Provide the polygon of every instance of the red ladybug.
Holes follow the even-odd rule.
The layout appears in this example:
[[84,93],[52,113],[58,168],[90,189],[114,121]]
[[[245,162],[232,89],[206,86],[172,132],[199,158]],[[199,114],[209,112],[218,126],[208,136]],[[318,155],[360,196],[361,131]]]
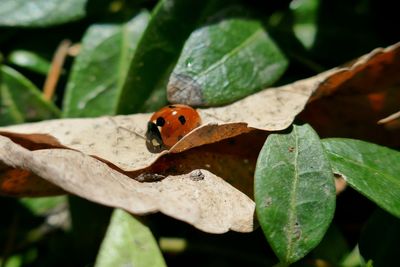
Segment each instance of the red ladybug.
[[158,111],[154,113],[148,123],[146,135],[146,145],[151,152],[159,152],[165,149],[168,149],[178,142],[181,138],[201,124],[201,118],[196,110],[189,106],[181,104],[174,104],[162,108]]

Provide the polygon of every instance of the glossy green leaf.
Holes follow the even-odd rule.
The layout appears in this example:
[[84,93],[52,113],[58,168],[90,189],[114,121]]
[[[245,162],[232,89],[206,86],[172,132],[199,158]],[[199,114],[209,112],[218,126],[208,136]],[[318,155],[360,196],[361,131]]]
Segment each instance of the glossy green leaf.
[[110,266],[121,267],[128,266],[145,267],[149,266],[156,267],[161,267],[166,266],[163,257],[151,232],[147,227],[138,221],[131,215],[121,210],[116,209],[112,216],[111,221],[97,257],[95,267],[106,267]]
[[42,215],[42,216],[48,213],[48,212],[61,205],[67,205],[67,197],[65,196],[56,196],[52,197],[48,197],[30,198],[23,198],[19,199],[19,201],[22,205],[28,209],[34,214],[39,216]]
[[290,6],[293,16],[293,30],[296,36],[306,48],[310,49],[313,45],[317,35],[318,25],[318,16],[319,0],[299,0],[291,2]]
[[168,99],[172,102],[194,105],[222,105],[237,100],[271,85],[280,78],[287,66],[287,61],[282,53],[260,23],[256,21],[240,19],[227,19],[215,24],[201,28],[191,34],[185,45],[181,55],[168,84]]
[[51,103],[44,100],[38,88],[22,75],[10,67],[2,66],[0,70],[0,125],[4,125],[41,120],[55,118],[59,116],[59,110]]
[[365,260],[372,260],[374,267],[398,266],[398,258],[400,254],[400,220],[397,218],[379,209],[375,212],[373,214],[365,226],[361,234],[359,245],[361,255],[363,256]]
[[140,112],[151,112],[155,111],[168,104],[166,92],[166,88],[167,80],[160,80],[161,82],[159,85],[155,87],[151,94],[140,109]]
[[118,109],[118,113],[127,114],[139,111],[153,91],[159,86],[164,78],[171,71],[169,67],[177,60],[184,42],[187,38],[192,30],[202,21],[207,14],[213,10],[213,6],[224,1],[200,0],[195,0],[191,1],[183,0],[161,0],[153,11],[151,20],[139,44],[129,69],[127,79],[121,92]]
[[349,254],[347,254],[338,266],[347,267],[367,267],[363,258],[360,253],[358,245],[356,245]]
[[317,135],[309,125],[298,126],[294,125],[289,132],[272,134],[269,135],[258,157],[255,175],[255,196],[257,216],[266,237],[275,253],[283,264],[293,263],[303,257],[321,241],[332,220],[335,207],[335,188],[333,176],[329,162],[325,155],[320,141]]
[[24,50],[18,50],[11,52],[8,56],[8,61],[15,65],[19,66],[44,75],[48,75],[47,74],[50,68],[51,64],[48,60],[42,57],[41,56],[30,51]]
[[328,155],[334,172],[342,175],[349,185],[373,201],[387,211],[400,218],[400,152],[381,146],[363,141],[350,139],[339,138],[323,139],[323,144]]
[[87,0],[70,0],[66,1],[64,0],[37,0],[33,1],[19,0],[0,0],[0,26],[11,26],[40,27],[64,23],[82,18],[85,14],[85,8]]
[[119,99],[127,73],[129,65],[137,45],[142,34],[147,25],[149,18],[148,12],[144,11],[125,24],[102,24],[90,26],[83,39],[82,48],[73,66],[72,71],[67,87],[65,99],[63,104],[64,108],[64,115],[68,117],[75,117],[109,115],[116,114]]

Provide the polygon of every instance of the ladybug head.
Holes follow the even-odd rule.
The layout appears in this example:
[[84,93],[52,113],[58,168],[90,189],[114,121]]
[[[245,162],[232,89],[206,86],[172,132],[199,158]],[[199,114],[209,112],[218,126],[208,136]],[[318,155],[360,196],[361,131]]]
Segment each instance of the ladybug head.
[[147,126],[146,139],[146,145],[149,151],[153,153],[158,153],[166,149],[162,140],[161,134],[158,127],[155,123],[151,122],[148,122]]

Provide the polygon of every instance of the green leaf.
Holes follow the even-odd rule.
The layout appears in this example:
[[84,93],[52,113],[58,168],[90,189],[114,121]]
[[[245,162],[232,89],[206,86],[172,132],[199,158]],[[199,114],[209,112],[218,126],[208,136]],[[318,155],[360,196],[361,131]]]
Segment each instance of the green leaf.
[[140,112],[152,112],[159,109],[168,104],[166,93],[166,86],[168,79],[164,80],[160,80],[161,83],[157,86],[155,88],[151,94],[140,109]]
[[63,105],[64,107],[64,116],[71,117],[85,117],[116,114],[119,99],[127,73],[130,62],[132,60],[134,52],[141,36],[148,23],[149,15],[147,11],[144,11],[125,24],[120,25],[112,24],[104,24],[94,25],[90,27],[83,38],[82,49],[73,66],[71,76],[68,82],[66,94]]
[[287,66],[287,60],[259,22],[250,20],[238,19],[228,19],[215,24],[201,28],[191,34],[185,45],[181,55],[168,84],[168,99],[172,102],[203,106],[227,104],[260,90],[271,85],[280,78]]
[[166,265],[152,234],[146,226],[142,224],[129,214],[121,210],[116,209],[113,213],[110,224],[96,260],[95,267],[103,267],[114,266],[119,267],[128,266],[145,267],[149,266],[156,267],[166,266]]
[[372,215],[365,226],[361,234],[359,245],[361,255],[367,260],[372,260],[374,267],[398,266],[398,258],[400,254],[400,248],[399,244],[400,240],[400,220],[387,213],[380,209],[379,209],[372,214]]
[[255,198],[257,215],[261,226],[273,250],[283,264],[290,264],[302,258],[321,241],[331,222],[335,207],[335,188],[333,176],[329,162],[325,155],[320,141],[317,135],[309,125],[295,126],[287,133],[270,134],[262,149],[257,161],[255,176]]
[[204,18],[213,9],[213,5],[217,5],[221,1],[201,0],[161,0],[153,11],[151,20],[138,46],[128,72],[127,79],[121,92],[118,109],[118,113],[127,114],[139,111],[153,91],[161,84],[163,79],[168,75],[171,70],[169,67],[176,62],[184,42],[192,31]]
[[400,152],[381,146],[363,141],[350,139],[339,138],[323,139],[323,144],[328,155],[334,172],[342,175],[349,185],[373,201],[378,205],[395,216],[400,217]]
[[360,253],[358,245],[356,245],[349,254],[346,255],[346,256],[341,262],[338,266],[347,267],[363,267],[365,266],[365,262],[363,258]]
[[19,202],[24,206],[29,209],[32,213],[38,216],[42,216],[45,215],[51,210],[61,205],[67,205],[67,197],[65,196],[53,196],[55,197],[51,197],[29,198],[23,198],[19,199]]
[[0,262],[1,266],[8,267],[19,267],[23,266],[23,256],[19,254],[15,254],[17,255],[13,255],[7,259],[7,261],[3,263],[3,261],[2,263],[0,258]]
[[49,61],[41,56],[30,51],[24,50],[16,50],[12,52],[11,52],[8,57],[8,61],[20,67],[22,67],[38,73],[41,74],[47,75],[51,65]]
[[38,88],[22,75],[10,67],[2,66],[0,70],[0,125],[4,125],[55,118],[59,116],[59,110],[50,102],[44,100]]
[[318,20],[318,16],[319,0],[297,0],[299,1],[294,1],[290,4],[290,8],[292,12],[293,16],[293,30],[296,36],[306,48],[311,49],[317,36],[317,32],[318,28],[317,24]]
[[36,27],[40,27],[54,25],[76,20],[83,17],[85,14],[85,8],[87,0],[67,0],[69,1],[62,0],[37,0],[33,1],[19,0],[0,0],[0,26],[15,26]]

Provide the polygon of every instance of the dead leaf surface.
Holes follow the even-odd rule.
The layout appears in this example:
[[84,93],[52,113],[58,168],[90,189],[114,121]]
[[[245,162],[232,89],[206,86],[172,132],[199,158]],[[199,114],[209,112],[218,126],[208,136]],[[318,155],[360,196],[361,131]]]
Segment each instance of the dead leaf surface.
[[[5,135],[15,140],[11,135],[16,133],[28,134],[24,137],[30,140],[34,135],[43,134],[42,141],[49,137],[48,145],[56,147],[67,147],[105,160],[125,171],[133,171],[142,169],[150,165],[167,152],[167,151],[158,154],[150,153],[145,145],[144,137],[146,126],[151,114],[134,114],[136,115],[78,119],[63,119],[24,124],[0,128],[0,135]],[[278,88],[269,89],[227,106],[217,108],[199,109],[204,125],[194,130],[178,142],[170,151],[174,153],[181,152],[202,145],[216,142],[258,129],[269,131],[282,130],[289,126],[297,115],[303,108],[313,91],[330,72],[326,72],[315,77],[300,81],[296,83]],[[54,138],[58,141],[60,145],[55,145]],[[20,134],[17,138],[24,138]]]
[[[310,112],[304,112],[305,120],[315,124],[318,129],[323,128],[313,121],[327,122],[323,125],[330,129],[327,124],[336,125],[332,120],[341,120],[347,117],[350,108],[355,100],[349,97],[342,101],[333,101],[328,97],[339,91],[348,96],[352,92],[361,92],[368,100],[361,101],[360,108],[350,111],[363,113],[366,108],[365,103],[376,108],[383,97],[386,101],[392,101],[391,107],[398,102],[400,90],[384,91],[384,96],[365,95],[365,91],[373,92],[399,84],[397,72],[399,68],[399,43],[385,49],[377,49],[346,66],[335,68],[310,78],[276,88],[270,88],[255,94],[229,105],[215,108],[199,109],[204,125],[196,129],[179,141],[170,151],[174,153],[181,152],[197,146],[216,142],[258,129],[268,131],[275,131],[287,128],[293,121],[296,115],[302,111],[309,100],[326,99],[321,108],[319,104],[310,103],[316,107],[309,108]],[[152,114],[135,114],[135,115],[81,119],[62,119],[0,128],[4,132],[31,134],[43,134],[48,135],[49,139],[48,145],[56,147],[54,138],[58,141],[60,146],[78,150],[86,154],[101,158],[113,164],[124,171],[133,171],[142,169],[150,165],[167,151],[157,154],[150,153],[147,149],[143,138],[147,122]],[[378,120],[392,113],[392,108],[386,108],[373,115],[375,125]],[[325,119],[320,113],[330,117]],[[29,140],[33,136],[24,136]]]
[[255,162],[261,145],[270,131],[282,130],[289,126],[300,112],[302,119],[312,124],[320,133],[352,136],[352,133],[376,135],[376,130],[383,140],[389,140],[388,136],[399,142],[399,132],[382,132],[377,121],[398,111],[400,76],[396,76],[400,67],[399,44],[388,48],[375,50],[348,65],[330,70],[310,78],[276,88],[270,88],[227,106],[199,110],[204,124],[180,140],[170,151],[154,154],[147,150],[144,139],[146,124],[152,114],[137,114],[133,115],[82,119],[65,119],[18,125],[0,128],[0,189],[2,194],[17,195],[33,195],[54,194],[66,191],[105,205],[122,208],[134,214],[145,214],[159,211],[178,219],[185,221],[204,231],[216,233],[232,230],[246,232],[253,230],[254,202],[247,196],[252,196],[252,180]]
[[255,205],[251,199],[220,178],[205,170],[194,170],[186,175],[169,176],[159,182],[147,183],[141,183],[110,168],[104,163],[80,152],[66,149],[51,149],[30,151],[16,144],[6,137],[0,137],[0,147],[7,149],[0,150],[0,162],[4,165],[30,172],[58,186],[64,190],[105,205],[121,208],[135,214],[145,214],[159,211],[167,215],[191,224],[201,230],[212,233],[221,233],[231,230],[242,232],[249,232],[253,230],[253,217]]
[[400,128],[395,126],[396,122],[380,124],[378,122],[398,111],[400,106],[400,42],[389,47],[375,49],[371,53],[340,69],[322,84],[314,94],[312,100],[300,115],[301,119],[310,123],[322,137],[343,137],[361,139],[389,146],[400,146]]

